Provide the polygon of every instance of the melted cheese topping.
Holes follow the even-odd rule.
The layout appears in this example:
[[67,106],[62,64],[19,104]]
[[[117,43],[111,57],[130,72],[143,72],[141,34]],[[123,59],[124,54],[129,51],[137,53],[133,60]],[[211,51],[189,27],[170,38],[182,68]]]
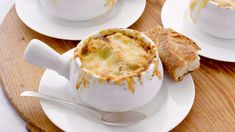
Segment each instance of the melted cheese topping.
[[[112,80],[117,81],[124,78],[136,76],[147,69],[155,56],[155,52],[151,51],[151,46],[146,44],[140,40],[124,35],[121,33],[117,33],[103,37],[93,38],[86,42],[85,46],[81,49],[77,51],[77,54],[80,59],[82,64],[81,68],[88,70],[92,74],[98,75],[100,77],[106,80]],[[130,83],[134,80],[128,79]],[[133,87],[132,84],[128,86]]]
[[204,9],[206,5],[207,5],[210,0],[192,0],[190,4],[190,14],[193,21],[196,22],[196,20],[198,16],[202,10],[203,9]]
[[208,3],[209,2],[211,1],[217,3],[218,5],[218,6],[226,8],[235,8],[235,0],[192,0],[190,4],[190,13],[191,17],[195,23],[196,21],[196,20],[201,11],[205,8]]
[[105,6],[111,8],[116,4],[117,0],[106,0]]
[[219,6],[227,8],[235,8],[235,0],[211,0],[215,2],[219,5]]

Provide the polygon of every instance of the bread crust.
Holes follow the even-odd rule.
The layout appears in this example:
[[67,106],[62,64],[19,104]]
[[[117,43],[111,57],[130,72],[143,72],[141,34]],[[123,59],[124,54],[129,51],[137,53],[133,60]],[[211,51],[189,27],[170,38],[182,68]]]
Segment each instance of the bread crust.
[[[165,29],[161,26],[157,26],[144,33],[153,40],[156,44],[158,48],[159,55],[164,66],[165,71],[167,72],[170,77],[171,78],[176,81],[179,81],[183,79],[183,77],[193,70],[197,69],[199,66],[199,62],[198,50],[200,50],[200,47],[193,41],[189,38],[169,28]],[[179,73],[180,70],[188,67],[188,64],[191,64],[195,62],[197,62],[195,66],[189,70],[183,73]]]

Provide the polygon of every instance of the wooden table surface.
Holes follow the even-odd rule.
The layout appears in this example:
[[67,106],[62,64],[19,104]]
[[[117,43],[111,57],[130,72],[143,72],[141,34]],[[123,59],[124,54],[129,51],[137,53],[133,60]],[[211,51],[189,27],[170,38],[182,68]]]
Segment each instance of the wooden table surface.
[[[13,7],[5,19],[0,28],[0,83],[9,101],[22,118],[28,123],[27,128],[33,131],[41,130],[44,131],[62,131],[51,123],[43,112],[38,100],[36,99],[19,97],[21,92],[27,90],[37,90],[41,76],[44,70],[26,63],[24,61],[22,57],[27,44],[31,39],[36,38],[48,43],[51,47],[60,53],[63,53],[77,45],[78,41],[68,41],[50,38],[35,32],[24,25],[16,14],[15,8]],[[196,95],[195,102],[189,114],[180,125],[171,131],[223,131],[221,132],[235,131],[235,63],[228,63],[211,60],[201,57],[201,68],[198,70],[192,73],[196,88]],[[161,24],[160,14],[161,8],[163,4],[164,0],[147,0],[147,7],[142,17],[133,25],[130,28],[141,31],[145,31],[158,24]]]

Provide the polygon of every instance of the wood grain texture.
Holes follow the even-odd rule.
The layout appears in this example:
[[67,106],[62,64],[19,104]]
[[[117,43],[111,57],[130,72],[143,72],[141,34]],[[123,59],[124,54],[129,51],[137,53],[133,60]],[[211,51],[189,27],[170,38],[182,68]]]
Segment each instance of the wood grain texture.
[[[32,131],[62,131],[51,123],[43,112],[38,100],[36,99],[19,97],[21,92],[27,90],[37,90],[41,76],[44,70],[40,68],[31,65],[24,62],[22,56],[27,44],[31,39],[36,38],[48,43],[51,47],[60,53],[62,53],[76,46],[79,41],[66,41],[47,37],[31,30],[22,23],[16,14],[14,6],[0,27],[0,83],[9,101],[23,119],[28,123],[27,128]],[[174,129],[171,131],[221,131],[226,132],[231,131],[235,131],[235,63],[228,63],[220,62],[208,59],[202,57],[201,64],[201,68],[193,73],[192,73],[196,88],[196,97],[195,102],[191,111],[184,121]],[[147,6],[143,15],[131,28],[141,31],[145,31],[158,24],[161,24],[160,13],[163,0],[147,0]]]

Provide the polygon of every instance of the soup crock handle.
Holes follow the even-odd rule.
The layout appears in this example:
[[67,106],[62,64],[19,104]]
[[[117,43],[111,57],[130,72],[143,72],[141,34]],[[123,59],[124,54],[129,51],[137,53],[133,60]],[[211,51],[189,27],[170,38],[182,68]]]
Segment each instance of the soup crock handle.
[[69,80],[70,70],[70,63],[69,59],[62,56],[55,51],[42,41],[35,39],[34,39],[30,41],[25,51],[24,56],[24,60],[29,63],[32,64],[45,68],[47,68],[55,71],[61,75],[65,77]]

